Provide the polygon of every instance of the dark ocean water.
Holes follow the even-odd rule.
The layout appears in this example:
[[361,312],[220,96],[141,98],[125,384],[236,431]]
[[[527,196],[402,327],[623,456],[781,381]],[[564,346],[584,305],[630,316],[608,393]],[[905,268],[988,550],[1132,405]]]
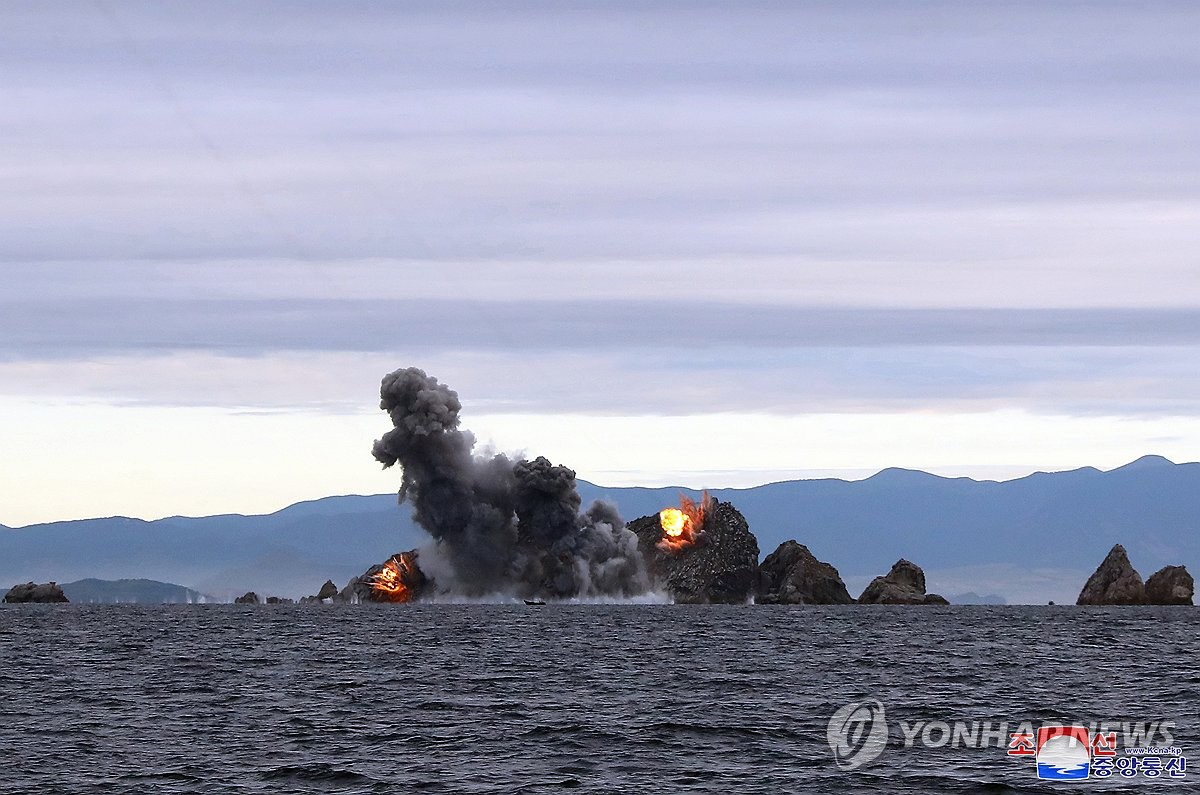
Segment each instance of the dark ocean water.
[[[1038,782],[1033,760],[1008,758],[1002,748],[904,748],[898,720],[1174,720],[1176,743],[1200,765],[1200,611],[1191,608],[957,607],[945,608],[440,605],[392,606],[12,606],[0,608],[0,792],[195,793],[559,793],[1089,792],[1200,791],[1200,772],[1189,771],[1183,782],[1139,777],[1128,781]],[[852,773],[838,770],[825,734],[830,715],[845,703],[871,698],[886,706],[890,744],[874,762]]]

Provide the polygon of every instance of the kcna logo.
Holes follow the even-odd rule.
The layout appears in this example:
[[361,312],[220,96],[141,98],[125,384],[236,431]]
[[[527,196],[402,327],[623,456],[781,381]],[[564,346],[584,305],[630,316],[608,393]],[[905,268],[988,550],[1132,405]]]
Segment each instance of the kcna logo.
[[1011,734],[1007,755],[1015,757],[1032,757],[1036,760],[1037,778],[1047,780],[1075,780],[1119,776],[1123,778],[1135,777],[1180,779],[1186,775],[1186,760],[1179,748],[1172,746],[1126,747],[1124,756],[1118,757],[1117,731],[1091,731],[1088,727],[1075,725],[1042,725],[1035,733],[1025,728]]
[[[990,747],[1007,750],[1009,758],[1034,758],[1038,779],[1057,780],[1101,779],[1110,777],[1173,780],[1186,778],[1186,761],[1182,749],[1174,745],[1174,721],[1128,722],[1103,722],[1086,725],[1046,724],[1036,728],[1028,721],[1015,725],[1007,721],[984,720],[964,721],[918,720],[896,722],[903,747],[982,749]],[[846,704],[830,717],[826,736],[839,770],[853,771],[877,759],[889,743],[889,730],[882,702],[874,699]]]
[[1116,756],[1116,732],[1098,733],[1093,737],[1087,728],[1079,726],[1043,725],[1034,734],[1022,731],[1011,734],[1008,752],[1008,756],[1033,756],[1036,760],[1038,779],[1067,780],[1084,779],[1089,777],[1092,757],[1107,758]]

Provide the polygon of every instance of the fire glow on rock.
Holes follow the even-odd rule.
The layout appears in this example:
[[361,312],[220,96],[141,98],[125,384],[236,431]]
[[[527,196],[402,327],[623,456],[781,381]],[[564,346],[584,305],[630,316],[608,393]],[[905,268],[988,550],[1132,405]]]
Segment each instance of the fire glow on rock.
[[680,494],[680,508],[664,508],[659,515],[663,536],[656,546],[663,552],[676,553],[695,543],[696,539],[702,534],[710,500],[706,490],[699,501],[694,501],[685,495]]
[[411,553],[401,553],[390,558],[372,578],[373,600],[400,603],[411,601],[419,592],[418,582],[424,580]]

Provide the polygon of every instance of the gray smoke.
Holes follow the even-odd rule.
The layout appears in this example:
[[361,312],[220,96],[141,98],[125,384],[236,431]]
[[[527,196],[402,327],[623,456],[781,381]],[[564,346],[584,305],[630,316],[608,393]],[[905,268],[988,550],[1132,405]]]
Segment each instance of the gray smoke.
[[406,368],[383,377],[380,407],[388,413],[394,428],[374,443],[373,456],[386,467],[399,463],[403,473],[399,499],[412,503],[414,520],[432,536],[453,570],[456,590],[469,596],[500,592],[557,597],[610,595],[629,596],[648,592],[650,583],[633,533],[627,529],[612,504],[596,502],[583,513],[573,470],[542,458],[513,461],[506,456],[475,457],[473,435],[459,429],[460,400],[455,392],[418,368]]

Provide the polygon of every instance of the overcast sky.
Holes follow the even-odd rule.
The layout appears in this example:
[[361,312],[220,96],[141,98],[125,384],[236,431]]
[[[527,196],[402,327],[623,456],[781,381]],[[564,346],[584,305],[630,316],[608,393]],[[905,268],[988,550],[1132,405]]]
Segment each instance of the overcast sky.
[[742,485],[825,473],[857,478],[891,464],[989,478],[1086,465],[1115,466],[1149,452],[1192,461],[1200,456],[1200,13],[1196,3],[271,3],[97,3],[7,2],[0,12],[0,432],[0,522],[15,525],[60,518],[272,510],[299,499],[394,489],[396,473],[380,473],[368,450],[388,424],[377,408],[378,378],[396,367],[418,365],[460,390],[466,424],[497,448],[547,455],[604,484]]

